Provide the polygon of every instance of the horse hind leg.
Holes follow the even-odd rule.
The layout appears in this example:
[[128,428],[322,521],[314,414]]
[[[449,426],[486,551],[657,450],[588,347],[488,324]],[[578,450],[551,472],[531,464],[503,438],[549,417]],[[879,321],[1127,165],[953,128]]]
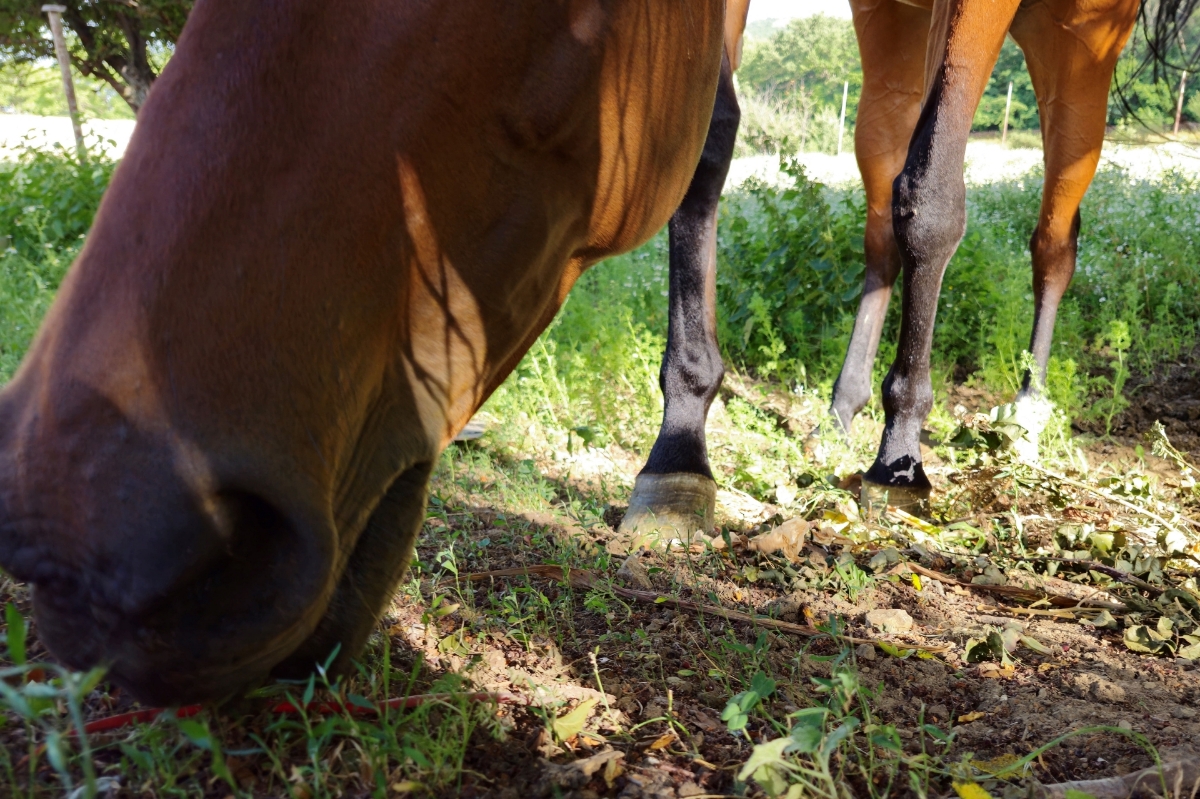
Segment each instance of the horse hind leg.
[[716,489],[707,455],[705,429],[708,410],[722,382],[724,370],[716,338],[715,308],[716,218],[719,199],[731,161],[740,114],[727,58],[723,63],[713,113],[703,153],[685,197],[669,223],[669,306],[668,339],[659,378],[664,397],[664,413],[659,435],[638,478],[625,516],[611,548],[621,553],[678,539],[687,540],[698,531],[709,532],[714,526]]
[[883,384],[882,396],[886,419],[878,456],[864,477],[863,500],[869,506],[886,503],[921,507],[932,488],[922,466],[919,434],[934,401],[930,377],[930,355],[938,298],[945,270],[964,233],[966,216],[963,168],[966,144],[974,113],[1018,4],[1018,0],[1003,0],[985,5],[965,0],[951,0],[935,5],[927,62],[926,96],[902,171],[893,186],[893,222],[904,275],[900,340],[896,357]]
[[1039,113],[1044,133],[1045,182],[1038,222],[1030,241],[1035,308],[1030,347],[1035,366],[1026,376],[1016,399],[1017,421],[1028,433],[1015,445],[1021,457],[1032,462],[1038,459],[1038,437],[1049,418],[1052,407],[1042,395],[1057,311],[1076,268],[1081,202],[1093,178],[1098,163],[1105,132],[1108,92],[1118,56],[1135,23],[1137,3],[1110,0],[1107,10],[1092,8],[1079,19],[1058,20],[1061,9],[1042,4],[1021,9],[1014,20],[1011,33],[1023,50],[1039,106]]
[[864,286],[844,364],[834,385],[830,411],[840,428],[849,433],[853,419],[870,400],[872,372],[893,287],[902,266],[892,224],[892,183],[904,165],[908,144],[919,114],[924,75],[924,55],[930,23],[929,11],[890,0],[854,0],[851,5],[862,60],[863,84],[857,115],[855,134],[856,159],[864,182],[867,210],[864,240],[865,273]]

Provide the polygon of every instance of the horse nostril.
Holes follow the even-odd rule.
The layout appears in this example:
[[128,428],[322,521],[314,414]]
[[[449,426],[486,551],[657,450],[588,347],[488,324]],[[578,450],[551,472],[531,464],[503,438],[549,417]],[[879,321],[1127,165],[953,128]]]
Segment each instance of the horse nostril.
[[235,489],[220,491],[214,499],[211,516],[223,543],[224,557],[206,582],[218,581],[225,584],[227,590],[240,591],[246,589],[251,593],[278,588],[288,582],[281,571],[286,569],[299,543],[296,528],[285,513],[269,500],[255,493]]
[[233,490],[222,492],[216,497],[218,528],[230,542],[231,553],[251,554],[260,550],[262,546],[269,545],[271,539],[281,535],[290,535],[293,528],[286,515],[267,500],[253,493]]

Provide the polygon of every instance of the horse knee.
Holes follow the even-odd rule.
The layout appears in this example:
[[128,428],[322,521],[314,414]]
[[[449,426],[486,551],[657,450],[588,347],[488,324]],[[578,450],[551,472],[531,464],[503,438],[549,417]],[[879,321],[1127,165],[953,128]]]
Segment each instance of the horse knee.
[[936,165],[931,164],[919,171],[907,165],[896,179],[893,188],[893,231],[899,250],[913,267],[922,269],[928,265],[943,268],[964,236],[966,223],[965,186],[960,176],[942,175]]

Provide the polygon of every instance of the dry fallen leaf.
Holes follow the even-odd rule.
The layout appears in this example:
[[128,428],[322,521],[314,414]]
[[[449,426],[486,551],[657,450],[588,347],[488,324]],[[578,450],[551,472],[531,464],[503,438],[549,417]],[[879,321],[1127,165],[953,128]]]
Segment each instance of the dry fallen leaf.
[[624,770],[619,758],[615,758],[607,761],[604,768],[603,777],[608,788],[612,790],[615,780],[623,774]]
[[1015,676],[1016,670],[1012,664],[1002,664],[989,662],[980,664],[979,669],[979,673],[980,677],[992,679],[1006,679]]
[[976,711],[959,716],[957,720],[960,723],[969,723],[985,717],[987,713]]
[[675,735],[672,733],[666,733],[649,745],[649,750],[658,750],[663,749],[670,745],[675,739]]
[[784,522],[770,531],[756,536],[749,541],[748,548],[765,554],[782,553],[788,560],[793,562],[797,561],[802,550],[809,530],[812,525],[808,522],[799,518],[794,518]]

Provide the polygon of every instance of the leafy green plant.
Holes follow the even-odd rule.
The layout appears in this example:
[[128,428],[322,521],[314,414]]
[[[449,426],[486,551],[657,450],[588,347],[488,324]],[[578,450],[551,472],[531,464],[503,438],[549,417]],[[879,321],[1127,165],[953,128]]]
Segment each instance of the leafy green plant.
[[1106,435],[1111,434],[1112,418],[1130,405],[1123,392],[1130,373],[1126,361],[1126,354],[1132,342],[1128,324],[1121,320],[1112,320],[1106,332],[1097,337],[1095,348],[1109,356],[1111,365],[1111,376],[1101,374],[1091,378],[1091,384],[1094,390],[1102,395],[1093,402],[1092,410],[1087,414],[1092,418],[1103,420]]
[[750,714],[766,699],[774,693],[776,686],[776,682],[761,672],[757,672],[752,676],[750,688],[733,696],[727,703],[721,715],[721,720],[725,722],[731,732],[743,732],[748,723]]

